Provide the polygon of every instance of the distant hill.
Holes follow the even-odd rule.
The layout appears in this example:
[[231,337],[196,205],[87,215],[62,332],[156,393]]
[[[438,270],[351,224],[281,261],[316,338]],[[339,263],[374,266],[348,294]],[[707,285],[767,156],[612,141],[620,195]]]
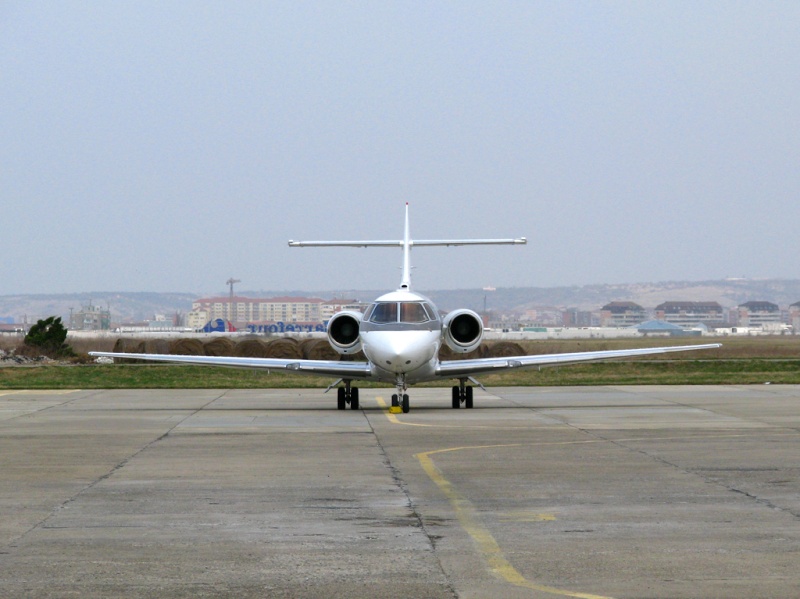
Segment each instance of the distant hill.
[[498,310],[521,310],[536,306],[551,306],[565,308],[576,308],[587,311],[598,310],[604,305],[614,300],[629,300],[649,309],[668,300],[717,301],[724,307],[732,307],[751,300],[766,300],[777,304],[783,308],[800,300],[800,280],[767,279],[761,280],[736,279],[711,281],[679,281],[544,288],[499,288],[495,291],[467,290],[435,291],[428,294],[441,308],[467,307],[476,310],[482,310],[485,296],[488,308]]
[[[725,279],[705,281],[677,281],[540,288],[536,287],[500,288],[490,292],[479,289],[435,290],[420,290],[444,310],[467,308],[482,312],[485,300],[487,308],[495,310],[522,310],[536,306],[550,306],[564,308],[576,308],[587,311],[598,310],[604,305],[614,300],[628,300],[650,308],[668,300],[717,301],[724,307],[732,307],[751,300],[766,300],[785,307],[800,300],[800,279]],[[242,292],[242,295],[264,296],[277,295],[304,295],[329,299],[333,297],[356,298],[367,302],[388,290],[331,290],[321,291]]]
[[[764,300],[773,302],[784,308],[800,300],[800,280],[780,279],[726,279],[707,281],[679,281],[542,288],[499,288],[494,291],[485,291],[481,289],[437,290],[424,292],[442,309],[468,308],[482,312],[485,303],[490,310],[523,310],[535,307],[551,306],[562,308],[576,308],[587,311],[598,310],[609,301],[628,300],[649,308],[670,300],[717,301],[724,307],[731,307],[752,300]],[[177,312],[186,313],[191,309],[192,302],[203,295],[185,292],[158,293],[154,292],[88,292],[76,294],[0,295],[0,318],[9,317],[20,323],[26,315],[29,323],[54,314],[68,320],[71,308],[77,310],[90,302],[103,308],[110,306],[113,322],[139,322],[153,318],[155,314],[173,315]],[[266,291],[240,291],[236,294],[250,297],[303,296],[330,299],[336,297],[369,301],[388,290]]]
[[196,294],[186,293],[123,292],[86,292],[88,293],[62,294],[11,295],[0,296],[0,319],[4,316],[12,317],[15,322],[22,322],[25,318],[29,323],[52,315],[61,316],[68,323],[71,308],[77,311],[90,303],[105,309],[110,307],[113,321],[140,322],[146,319],[153,319],[155,314],[173,315],[177,312],[187,313],[191,308],[192,301],[197,298]]

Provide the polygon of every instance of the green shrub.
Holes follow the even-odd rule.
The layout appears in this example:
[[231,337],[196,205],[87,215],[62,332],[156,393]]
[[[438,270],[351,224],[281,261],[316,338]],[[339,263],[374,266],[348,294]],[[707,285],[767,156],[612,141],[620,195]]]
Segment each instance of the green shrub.
[[36,324],[32,326],[24,340],[26,346],[38,349],[44,354],[53,357],[60,357],[73,356],[74,353],[71,347],[65,343],[67,335],[67,330],[62,323],[61,318],[52,316],[43,320],[38,320]]

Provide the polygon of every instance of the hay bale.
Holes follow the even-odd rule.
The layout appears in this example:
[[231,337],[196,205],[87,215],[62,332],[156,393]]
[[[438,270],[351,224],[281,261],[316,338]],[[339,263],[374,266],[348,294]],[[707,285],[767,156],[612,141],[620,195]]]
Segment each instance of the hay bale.
[[299,342],[293,338],[285,337],[272,340],[266,344],[267,355],[264,357],[287,359],[301,359],[303,357]]
[[170,345],[168,340],[164,339],[149,339],[144,342],[144,353],[153,354],[170,354]]
[[182,339],[177,339],[170,344],[170,354],[179,355],[200,356],[204,355],[203,344],[199,339],[189,339],[186,338]]
[[302,355],[305,359],[322,360],[335,360],[339,359],[339,354],[334,350],[326,339],[305,339],[300,344]]
[[144,353],[144,341],[139,339],[123,338],[118,338],[115,343],[113,350],[113,352],[120,353]]
[[444,344],[440,347],[439,354],[439,359],[443,361],[448,360],[461,360],[482,358],[488,356],[487,348],[485,344],[481,344],[477,349],[467,353],[457,353],[450,349],[450,347]]
[[446,344],[442,344],[438,352],[438,356],[441,361],[458,359],[456,355]]
[[229,356],[233,355],[235,344],[232,340],[226,337],[217,337],[204,344],[204,352],[206,356]]
[[239,357],[262,358],[267,357],[267,352],[266,343],[259,339],[246,339],[236,343],[233,349],[233,355]]
[[505,357],[524,356],[526,354],[522,346],[517,343],[508,341],[499,341],[488,346],[488,353],[489,357]]
[[[114,345],[113,351],[117,353],[145,353],[145,342],[139,339],[125,338],[118,338]],[[114,363],[137,364],[143,364],[148,362],[136,359],[118,358],[114,358]]]

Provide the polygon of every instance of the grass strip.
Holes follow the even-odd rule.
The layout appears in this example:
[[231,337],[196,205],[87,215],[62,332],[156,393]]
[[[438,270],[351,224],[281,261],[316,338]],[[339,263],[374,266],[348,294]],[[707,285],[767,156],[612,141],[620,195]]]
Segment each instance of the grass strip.
[[[723,360],[644,360],[583,364],[512,371],[478,377],[485,386],[535,386],[719,384],[800,384],[800,359],[758,359]],[[128,364],[106,365],[85,364],[81,365],[48,365],[0,367],[0,389],[101,389],[146,388],[183,389],[212,388],[324,388],[333,382],[332,378],[309,376],[271,371],[185,365],[156,364],[150,365]],[[445,387],[454,384],[450,379],[423,385]],[[384,384],[357,382],[360,387],[390,387]]]

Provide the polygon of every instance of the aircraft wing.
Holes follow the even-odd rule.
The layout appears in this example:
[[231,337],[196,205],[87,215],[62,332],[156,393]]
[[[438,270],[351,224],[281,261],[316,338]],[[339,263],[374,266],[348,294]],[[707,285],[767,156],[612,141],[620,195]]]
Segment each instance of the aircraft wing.
[[707,344],[699,345],[597,351],[505,357],[441,361],[436,369],[436,376],[443,378],[453,378],[466,377],[477,374],[502,371],[510,369],[549,366],[627,357],[633,357],[674,352],[719,348],[722,344]]
[[146,360],[150,361],[246,368],[278,370],[352,379],[367,379],[373,377],[369,362],[347,361],[263,358],[200,356],[160,354],[152,354],[105,352],[89,352],[89,356]]

